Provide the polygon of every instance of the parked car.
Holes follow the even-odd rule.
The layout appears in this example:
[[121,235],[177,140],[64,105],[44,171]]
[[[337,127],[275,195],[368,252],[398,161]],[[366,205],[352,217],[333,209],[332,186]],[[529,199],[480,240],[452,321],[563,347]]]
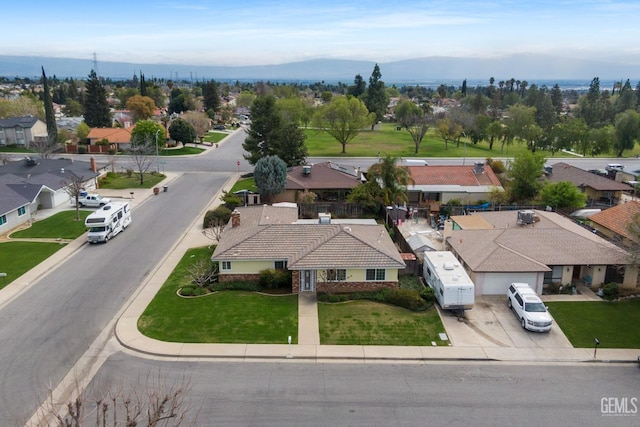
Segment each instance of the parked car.
[[524,329],[540,332],[548,332],[552,326],[553,320],[547,308],[532,288],[527,283],[512,283],[509,287],[507,293],[507,303],[510,309],[515,313]]
[[212,129],[217,130],[226,130],[226,126],[224,125],[217,125]]

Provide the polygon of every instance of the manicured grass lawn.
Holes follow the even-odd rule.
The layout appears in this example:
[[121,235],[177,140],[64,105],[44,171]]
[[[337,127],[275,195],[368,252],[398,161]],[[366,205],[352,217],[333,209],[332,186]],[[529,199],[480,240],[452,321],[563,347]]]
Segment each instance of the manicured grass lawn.
[[224,132],[209,132],[204,136],[204,141],[210,143],[217,143],[229,135],[228,133]]
[[[433,126],[429,131],[420,145],[419,153],[415,155],[415,146],[407,130],[396,131],[396,124],[384,123],[381,130],[372,131],[366,130],[362,132],[346,145],[346,154],[341,154],[342,146],[336,140],[325,132],[314,129],[306,129],[305,133],[307,137],[306,142],[310,157],[376,157],[379,151],[381,157],[388,154],[397,157],[466,157],[475,157],[479,158],[513,156],[528,150],[526,145],[515,143],[501,151],[500,142],[494,143],[493,149],[489,150],[488,142],[473,144],[467,138],[466,151],[464,147],[465,138],[462,138],[458,148],[455,142],[449,142],[447,150],[444,142],[437,134]],[[555,153],[554,157],[571,157],[569,154]],[[543,152],[545,156],[551,157],[551,152]]]
[[255,182],[254,178],[244,178],[237,181],[236,182],[233,186],[229,192],[233,193],[240,190],[246,189],[251,191],[256,192],[258,191]]
[[172,342],[207,343],[275,343],[286,344],[288,336],[292,336],[292,341],[297,343],[298,319],[298,295],[268,296],[255,293],[235,291],[225,291],[198,298],[180,298],[176,293],[180,287],[189,283],[187,268],[199,259],[212,255],[212,248],[195,248],[187,251],[172,273],[141,316],[138,323],[139,330],[145,335],[159,340]]
[[166,178],[166,176],[155,172],[145,173],[144,176],[144,182],[141,186],[139,177],[135,172],[130,176],[125,173],[109,173],[100,180],[100,188],[105,189],[117,189],[140,188],[152,188],[164,179]]
[[164,149],[160,151],[159,156],[173,156],[192,155],[199,154],[206,149],[197,147],[190,146],[186,146],[188,147],[184,147],[173,149]]
[[22,242],[18,241],[16,242],[6,242],[0,243],[0,272],[6,273],[7,277],[0,277],[0,289],[1,289],[32,268],[64,247],[66,244],[55,243]]
[[318,307],[320,330],[320,340],[322,345],[385,345],[408,346],[430,346],[433,340],[439,345],[448,345],[448,343],[440,340],[438,334],[445,331],[438,314],[436,308],[423,312],[414,312],[401,308],[376,302],[359,300],[346,303],[331,304],[319,302]]
[[554,318],[573,346],[580,348],[589,348],[594,347],[595,338],[599,339],[601,348],[631,348],[640,349],[640,299],[630,299],[616,302],[595,301],[591,302],[548,302],[549,309]]
[[86,230],[84,221],[91,211],[85,210],[80,210],[80,221],[76,220],[76,210],[66,210],[44,219],[33,223],[29,228],[12,233],[10,237],[15,238],[51,238],[74,239],[83,234]]

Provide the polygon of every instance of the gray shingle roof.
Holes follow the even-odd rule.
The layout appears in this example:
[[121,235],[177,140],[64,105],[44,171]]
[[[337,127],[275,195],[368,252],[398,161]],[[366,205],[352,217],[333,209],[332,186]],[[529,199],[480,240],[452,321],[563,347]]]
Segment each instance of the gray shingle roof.
[[391,239],[383,226],[358,224],[293,224],[297,218],[297,208],[264,206],[239,208],[241,223],[238,227],[227,226],[212,257],[215,260],[269,260],[286,259],[289,269],[320,268],[377,268],[404,268],[405,264]]

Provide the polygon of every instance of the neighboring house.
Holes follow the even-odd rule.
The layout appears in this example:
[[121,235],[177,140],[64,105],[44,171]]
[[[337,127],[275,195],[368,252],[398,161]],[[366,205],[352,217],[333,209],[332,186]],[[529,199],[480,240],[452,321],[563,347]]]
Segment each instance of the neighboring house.
[[12,145],[25,148],[29,148],[30,144],[37,141],[48,141],[48,135],[45,123],[37,118],[32,116],[26,116],[22,117],[16,117],[4,119],[0,119],[0,147]]
[[489,166],[484,165],[481,161],[471,166],[407,166],[413,180],[407,187],[410,205],[427,205],[432,202],[437,202],[445,204],[454,199],[459,200],[464,204],[468,204],[483,200],[488,200],[492,191],[496,190],[503,191],[503,188],[498,178]]
[[110,149],[114,149],[118,151],[123,151],[127,149],[131,146],[131,128],[92,128],[87,137],[90,146],[94,146],[98,143],[104,140],[107,140]]
[[619,241],[623,244],[629,246],[634,240],[637,241],[639,236],[634,236],[629,230],[628,226],[640,216],[640,202],[636,201],[630,201],[625,203],[618,205],[589,216],[589,220],[593,228],[603,235],[610,239]]
[[135,121],[132,113],[128,110],[114,110],[113,113],[113,119],[112,119],[114,126],[118,126],[127,129],[132,127]]
[[[556,213],[536,210],[522,211],[479,212],[466,216],[453,216],[445,229],[447,249],[452,251],[462,263],[476,285],[476,294],[504,295],[511,282],[526,282],[540,295],[545,284],[558,283],[566,286],[578,280],[596,287],[609,282],[622,283],[624,287],[636,287],[638,275],[637,266],[631,265],[629,253],[577,224],[573,221]],[[530,220],[519,221],[524,217]]]
[[0,166],[0,232],[3,233],[16,227],[28,221],[33,213],[40,209],[48,209],[63,205],[69,204],[71,198],[65,189],[69,183],[82,178],[86,189],[95,188],[97,179],[105,170],[99,171],[94,159],[90,162],[75,161],[71,159],[51,159],[27,158],[20,161],[12,161]]
[[405,263],[384,227],[371,220],[332,220],[328,214],[316,220],[298,220],[297,206],[288,203],[280,205],[249,206],[235,209],[211,259],[219,263],[219,280],[223,282],[238,280],[258,279],[260,271],[267,269],[285,269],[292,272],[292,293],[330,290],[335,292],[361,290],[372,290],[384,287],[398,288],[398,269],[405,269]]
[[364,177],[358,168],[351,167],[329,162],[324,162],[316,164],[292,167],[287,174],[287,180],[284,192],[279,194],[274,198],[278,202],[299,202],[302,194],[306,191],[312,192],[317,195],[317,201],[345,201],[350,192],[364,181]]
[[598,204],[604,204],[610,206],[617,204],[620,199],[623,192],[631,192],[634,188],[629,185],[570,165],[562,162],[554,164],[552,167],[545,167],[545,176],[548,181],[553,182],[569,181],[579,188],[581,192],[585,193],[588,199],[587,205],[592,206]]

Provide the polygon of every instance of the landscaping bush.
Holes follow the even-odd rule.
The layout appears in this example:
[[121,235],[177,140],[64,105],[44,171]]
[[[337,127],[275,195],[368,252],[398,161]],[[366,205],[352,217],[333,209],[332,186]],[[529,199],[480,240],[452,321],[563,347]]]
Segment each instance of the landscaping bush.
[[260,286],[264,289],[277,289],[286,288],[291,286],[291,272],[285,270],[267,269],[259,272],[259,281]]
[[420,295],[420,293],[414,290],[404,289],[384,289],[382,292],[387,303],[408,309],[414,311],[424,311],[430,307],[425,300]]
[[86,154],[87,152],[87,147],[83,145],[78,145],[78,146],[77,150],[78,154]]
[[618,298],[620,294],[620,291],[617,284],[615,283],[608,283],[603,286],[603,298],[609,300],[613,300]]
[[189,285],[182,287],[180,290],[180,295],[185,296],[198,296],[207,294],[209,291],[208,289],[199,287],[194,285]]
[[260,285],[257,281],[232,281],[228,282],[219,282],[215,284],[211,287],[213,291],[231,290],[235,290],[253,292],[259,291],[262,289]]
[[224,224],[228,223],[228,222],[231,217],[231,210],[224,206],[218,206],[216,209],[207,211],[204,217],[203,223],[203,227],[207,228],[211,227],[211,224],[215,224],[216,220],[218,220]]
[[429,303],[434,303],[435,301],[435,293],[434,289],[430,287],[425,287],[420,293],[420,297],[424,300]]

